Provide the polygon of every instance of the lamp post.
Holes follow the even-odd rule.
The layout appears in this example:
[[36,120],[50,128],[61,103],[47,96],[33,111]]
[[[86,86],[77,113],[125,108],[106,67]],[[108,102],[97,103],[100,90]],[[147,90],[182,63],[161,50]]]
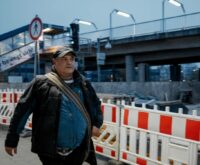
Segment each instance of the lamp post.
[[[96,31],[97,29],[97,28],[96,24],[90,21],[88,21],[76,18],[76,19],[73,20],[72,23],[79,24],[81,24],[91,26],[92,25],[95,29]],[[85,62],[83,54],[80,54],[80,62],[81,60],[80,64],[81,62],[80,68],[83,69],[85,64],[83,63],[85,63],[84,60]]]
[[110,13],[110,39],[112,39],[112,14],[115,13],[121,16],[129,18],[129,17],[133,20],[134,24],[134,36],[135,34],[135,24],[136,22],[132,14],[131,14],[124,12],[123,12],[119,10],[115,9],[111,11],[113,12]]
[[[98,62],[98,58],[97,60],[97,81],[100,82],[101,82],[101,71],[100,64]],[[97,38],[97,53],[100,53],[100,40],[101,39]]]
[[101,82],[101,65],[103,65],[105,61],[105,53],[101,52],[100,47],[101,47],[101,43],[102,41],[106,42],[105,47],[105,49],[111,49],[112,47],[112,45],[110,43],[109,37],[104,37],[106,38],[97,38],[96,56],[97,60],[96,58],[97,62],[97,81],[100,82]]
[[164,21],[165,17],[165,2],[167,1],[172,4],[178,7],[181,7],[182,10],[185,15],[185,9],[183,4],[175,0],[163,0],[162,3],[162,32],[166,31],[165,30],[165,19]]
[[79,19],[75,18],[77,19],[74,19],[73,23],[75,23],[87,25],[91,26],[92,24],[94,27],[96,31],[97,29],[97,28],[96,24],[90,21],[87,21]]

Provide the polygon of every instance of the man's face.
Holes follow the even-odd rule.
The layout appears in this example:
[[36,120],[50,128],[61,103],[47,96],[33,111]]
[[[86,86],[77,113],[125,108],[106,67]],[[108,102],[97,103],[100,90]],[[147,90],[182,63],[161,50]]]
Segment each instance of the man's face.
[[72,77],[73,73],[75,69],[75,56],[71,53],[66,54],[65,56],[56,58],[54,59],[53,60],[54,65],[56,70],[61,77],[61,78],[65,79],[69,79],[67,78]]

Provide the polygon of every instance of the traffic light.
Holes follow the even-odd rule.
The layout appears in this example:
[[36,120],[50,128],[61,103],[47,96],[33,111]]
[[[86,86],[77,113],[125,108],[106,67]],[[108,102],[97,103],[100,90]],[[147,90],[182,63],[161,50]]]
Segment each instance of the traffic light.
[[72,32],[72,39],[73,41],[72,46],[74,50],[74,51],[78,51],[79,49],[79,24],[73,23],[70,24],[70,25]]

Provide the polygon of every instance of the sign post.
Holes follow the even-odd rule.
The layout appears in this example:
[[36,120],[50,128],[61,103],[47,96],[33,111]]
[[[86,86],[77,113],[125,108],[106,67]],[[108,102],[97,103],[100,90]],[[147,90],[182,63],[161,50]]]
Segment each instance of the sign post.
[[105,64],[105,60],[106,54],[102,52],[97,52],[97,64],[100,65],[104,65]]
[[34,65],[34,76],[35,78],[37,74],[40,74],[40,64],[39,49],[39,44],[38,40],[39,38],[42,34],[43,27],[41,19],[36,15],[34,19],[33,19],[29,25],[29,34],[31,38],[31,39],[35,41],[35,50]]

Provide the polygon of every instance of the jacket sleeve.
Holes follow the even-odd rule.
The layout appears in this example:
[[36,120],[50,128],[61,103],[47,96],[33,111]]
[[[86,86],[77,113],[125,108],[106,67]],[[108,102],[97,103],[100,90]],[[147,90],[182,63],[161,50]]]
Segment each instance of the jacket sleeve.
[[90,83],[91,82],[86,81],[86,86],[87,88],[85,89],[87,94],[87,96],[86,96],[88,101],[87,101],[90,108],[90,113],[92,120],[92,124],[97,127],[100,128],[103,123],[103,115],[101,109],[101,102],[97,96],[95,91],[94,89]]
[[24,93],[19,100],[19,101],[15,109],[14,114],[11,120],[11,121],[6,138],[5,142],[5,146],[10,147],[17,147],[19,139],[19,135],[22,130],[23,130],[27,120],[29,116],[32,112],[34,108],[35,103],[35,99],[34,94],[35,96],[35,90],[34,88],[36,80],[33,80],[25,91]]

